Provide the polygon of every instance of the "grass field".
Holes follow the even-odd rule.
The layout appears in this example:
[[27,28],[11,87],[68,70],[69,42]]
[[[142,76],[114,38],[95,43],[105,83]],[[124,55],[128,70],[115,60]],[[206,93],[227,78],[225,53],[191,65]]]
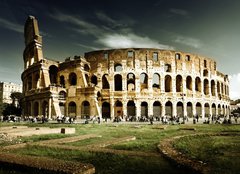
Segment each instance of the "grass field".
[[[196,125],[139,125],[141,126],[118,124],[74,124],[70,125],[66,124],[27,124],[27,126],[32,126],[65,127],[67,126],[76,128],[76,135],[46,135],[27,137],[22,137],[20,142],[36,142],[49,139],[61,138],[69,136],[92,134],[101,135],[101,138],[98,137],[64,144],[64,145],[76,147],[83,147],[100,144],[107,141],[113,141],[119,138],[130,136],[135,136],[137,140],[130,141],[108,146],[107,149],[118,150],[124,150],[138,154],[140,152],[152,154],[152,152],[160,156],[144,156],[138,155],[134,156],[125,154],[108,153],[100,152],[94,152],[75,150],[65,150],[57,148],[42,147],[35,145],[29,145],[22,149],[15,150],[14,153],[24,154],[38,156],[44,156],[66,160],[79,161],[94,164],[97,173],[180,173],[194,173],[190,170],[179,168],[164,158],[159,154],[157,146],[162,139],[182,135],[201,133],[233,132],[239,135],[240,129],[240,125],[206,125],[202,124]],[[185,137],[180,139],[174,143],[174,147],[186,154],[191,158],[204,161],[211,164],[214,173],[218,173],[220,171],[224,171],[232,173],[238,173],[240,161],[240,140],[239,136],[199,136],[195,137]],[[195,131],[191,130],[179,130],[179,128],[193,128],[197,129]],[[1,123],[0,126],[5,126],[10,124],[5,123]]]

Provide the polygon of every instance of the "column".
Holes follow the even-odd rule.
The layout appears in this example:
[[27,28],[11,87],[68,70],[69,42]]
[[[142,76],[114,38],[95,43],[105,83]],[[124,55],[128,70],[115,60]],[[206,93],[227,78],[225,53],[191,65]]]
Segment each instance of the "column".
[[192,103],[192,107],[193,111],[192,110],[193,114],[193,118],[196,114],[196,103]]
[[153,102],[151,100],[148,104],[148,116],[153,116]]
[[[183,98],[183,116],[187,116],[187,104],[184,100]],[[184,96],[183,95],[183,97],[184,97]]]
[[177,107],[176,102],[173,102],[172,105],[172,116],[176,116],[177,114]]
[[164,105],[161,105],[162,109],[161,107],[161,113],[162,111],[161,116],[165,116],[166,115],[165,108],[165,102]]
[[135,102],[136,110],[136,118],[138,119],[141,115],[141,106],[139,101],[137,101]]
[[114,114],[115,112],[114,107],[115,109],[114,104],[114,98],[110,98],[110,108],[111,116],[110,116],[112,120],[115,116]]
[[50,119],[52,115],[52,109],[51,111],[52,105],[52,97],[49,98],[48,107],[48,119]]

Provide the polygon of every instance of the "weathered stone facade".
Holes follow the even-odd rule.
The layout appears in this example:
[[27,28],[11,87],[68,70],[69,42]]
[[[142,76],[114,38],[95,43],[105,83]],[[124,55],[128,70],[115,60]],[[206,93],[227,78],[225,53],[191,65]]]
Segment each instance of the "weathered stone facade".
[[229,83],[228,76],[217,71],[215,61],[211,59],[198,55],[175,51],[155,49],[136,48],[103,50],[85,53],[84,58],[76,55],[73,59],[68,58],[63,62],[48,60],[43,57],[42,48],[42,40],[38,30],[37,21],[34,17],[29,17],[25,25],[25,39],[26,47],[24,53],[24,64],[25,68],[22,74],[23,88],[25,99],[24,115],[31,115],[36,116],[41,115],[53,118],[60,115],[76,116],[80,118],[96,115],[104,118],[108,118],[132,116],[158,116],[167,115],[192,116],[196,114],[203,116],[210,115],[229,115]]

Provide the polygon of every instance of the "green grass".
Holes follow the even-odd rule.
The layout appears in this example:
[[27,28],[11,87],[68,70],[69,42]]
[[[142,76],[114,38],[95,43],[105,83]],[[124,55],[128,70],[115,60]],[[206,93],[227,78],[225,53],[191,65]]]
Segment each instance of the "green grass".
[[184,137],[178,140],[174,143],[174,147],[185,154],[187,154],[190,158],[203,161],[211,166],[211,173],[238,173],[240,169],[240,134],[236,134],[236,136],[210,136],[202,135],[191,137]]
[[[23,125],[41,127],[41,126],[52,127],[75,127],[77,132],[73,135],[53,134],[48,135],[34,136],[21,138],[23,142],[34,142],[51,139],[61,138],[69,136],[74,136],[92,134],[101,135],[101,138],[92,138],[65,144],[71,146],[84,146],[93,144],[97,144],[117,138],[129,136],[135,136],[136,140],[113,145],[109,146],[108,148],[138,152],[152,152],[159,153],[157,147],[160,141],[166,138],[181,135],[185,135],[197,133],[240,132],[240,126],[238,125],[188,125],[170,125],[164,130],[159,128],[164,127],[161,125],[141,125],[139,129],[133,126],[135,125],[126,125],[120,124],[117,126],[106,124],[97,125],[99,124],[48,124],[25,124],[19,123]],[[15,150],[14,153],[24,154],[38,156],[44,156],[66,160],[80,161],[93,164],[96,168],[97,173],[182,173],[193,173],[188,171],[178,168],[162,157],[136,157],[124,155],[108,154],[97,152],[91,152],[55,149],[57,148],[39,147],[34,145],[30,145],[22,149]],[[232,167],[231,172],[240,171],[238,166],[239,160],[234,160],[239,157],[240,142],[239,138],[234,136],[233,138],[227,137],[198,136],[196,137],[186,137],[177,141],[174,146],[191,157],[192,158],[201,160],[211,164],[215,170],[214,169],[215,174],[221,170],[225,171],[230,171],[228,167]],[[180,127],[184,127],[189,128],[194,127],[197,131],[179,130]],[[6,123],[1,123],[0,126],[4,126],[9,125]],[[11,124],[11,126],[19,124]],[[224,153],[222,153],[222,149],[224,149]],[[224,163],[225,160],[228,163]]]

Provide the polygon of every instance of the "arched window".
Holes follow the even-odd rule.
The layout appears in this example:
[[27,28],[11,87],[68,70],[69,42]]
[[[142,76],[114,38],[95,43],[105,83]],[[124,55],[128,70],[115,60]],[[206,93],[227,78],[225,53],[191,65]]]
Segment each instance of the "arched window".
[[208,76],[208,70],[205,69],[203,72],[203,76],[206,77]]
[[65,87],[65,78],[62,74],[62,76],[60,76],[60,84],[64,89]]
[[154,73],[153,76],[153,80],[152,81],[153,85],[152,86],[153,88],[157,88],[160,89],[160,75],[158,73]]
[[175,54],[175,59],[178,60],[182,59],[181,58],[181,55],[178,53]]
[[134,91],[135,89],[135,75],[133,73],[129,73],[127,76],[127,87],[128,91]]
[[147,74],[143,73],[141,74],[140,75],[140,81],[141,89],[145,89],[148,88],[148,78]]
[[122,91],[122,76],[118,74],[114,76],[115,92],[116,91]]
[[89,118],[90,116],[90,103],[87,101],[83,101],[81,107],[81,117],[84,118]]
[[49,74],[50,80],[50,84],[57,84],[57,79],[58,67],[54,65],[51,65],[49,68]]
[[97,77],[98,76],[92,75],[91,79],[91,83],[95,85],[96,86],[98,82]]
[[64,91],[60,91],[59,94],[59,100],[66,100],[66,92]]
[[211,92],[212,96],[216,96],[215,90],[216,84],[215,86],[215,81],[213,79],[211,82]]
[[115,72],[121,72],[122,70],[122,65],[118,63],[119,64],[115,64],[114,69]]
[[209,81],[206,79],[204,79],[204,94],[207,95],[209,94]]
[[107,76],[105,73],[102,77],[102,88],[105,89],[109,89],[109,83],[107,77]]
[[69,74],[69,82],[70,86],[74,86],[77,85],[77,75],[76,74],[72,72],[72,73]]
[[195,91],[200,92],[201,92],[201,81],[199,77],[196,77],[195,82]]
[[89,72],[90,69],[88,64],[85,64],[84,66],[84,70],[88,72]]
[[171,72],[171,65],[169,64],[165,64],[164,69],[165,72]]
[[170,75],[166,75],[165,78],[165,92],[171,92],[172,90],[172,79]]
[[186,87],[188,90],[192,90],[192,80],[191,76],[187,76],[186,81]]
[[68,105],[68,115],[72,117],[76,116],[76,103],[72,101],[72,103],[71,101]]
[[182,92],[183,84],[182,80],[182,76],[181,75],[177,75],[176,80],[176,92]]

